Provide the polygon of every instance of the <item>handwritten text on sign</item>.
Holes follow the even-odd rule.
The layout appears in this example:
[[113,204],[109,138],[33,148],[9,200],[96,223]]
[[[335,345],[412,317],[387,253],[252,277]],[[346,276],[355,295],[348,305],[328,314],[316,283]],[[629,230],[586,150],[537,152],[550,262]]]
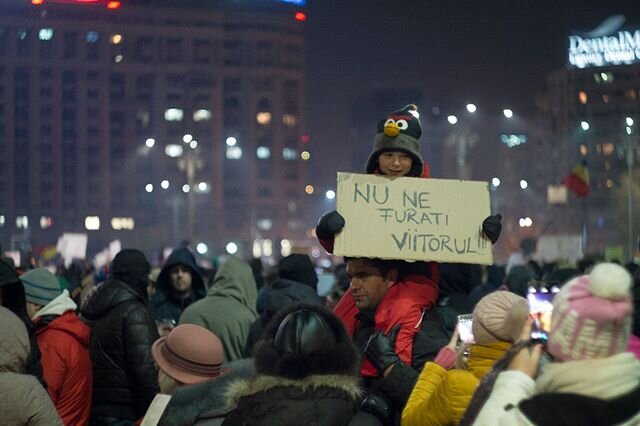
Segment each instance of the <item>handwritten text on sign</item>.
[[490,213],[488,184],[484,182],[411,178],[390,178],[379,176],[338,172],[337,210],[345,219],[346,224],[344,230],[336,236],[334,251],[336,255],[393,259],[424,260],[469,263],[492,264],[491,244],[481,232],[481,223]]

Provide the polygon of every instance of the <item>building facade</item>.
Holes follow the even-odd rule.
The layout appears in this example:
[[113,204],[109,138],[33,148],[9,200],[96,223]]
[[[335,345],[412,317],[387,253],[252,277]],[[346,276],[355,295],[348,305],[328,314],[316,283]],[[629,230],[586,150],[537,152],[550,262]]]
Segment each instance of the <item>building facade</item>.
[[115,237],[127,244],[149,249],[162,245],[172,246],[185,239],[206,244],[217,253],[233,241],[245,255],[250,255],[256,239],[260,248],[306,237],[303,204],[306,162],[302,159],[305,91],[304,52],[304,12],[296,5],[274,1],[255,1],[240,7],[217,2],[181,2],[145,1],[80,3],[37,1],[2,5],[0,24],[0,233],[5,248],[20,241],[51,245],[64,232],[88,232],[90,246],[99,249]]
[[624,249],[624,258],[629,259],[637,249],[640,221],[640,202],[637,171],[639,163],[640,85],[640,50],[627,48],[622,40],[640,41],[640,30],[618,30],[608,36],[591,38],[576,36],[569,36],[569,58],[567,67],[550,74],[547,80],[547,88],[549,104],[550,136],[554,143],[550,145],[549,160],[562,159],[564,168],[555,165],[553,172],[557,181],[570,172],[572,166],[584,159],[590,174],[590,194],[582,200],[569,194],[568,201],[562,212],[562,228],[577,234],[583,233],[585,251],[604,253],[607,248],[619,247]]

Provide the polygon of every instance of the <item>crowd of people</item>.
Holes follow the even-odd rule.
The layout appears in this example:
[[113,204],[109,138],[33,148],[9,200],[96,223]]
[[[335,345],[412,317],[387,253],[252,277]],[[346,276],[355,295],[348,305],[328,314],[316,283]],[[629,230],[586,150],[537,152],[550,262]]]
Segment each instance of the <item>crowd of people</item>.
[[[143,252],[126,248],[116,255],[106,271],[69,279],[69,275],[30,265],[16,268],[9,259],[0,259],[0,410],[3,424],[12,425],[372,425],[515,425],[640,425],[640,321],[634,321],[640,311],[640,267],[632,262],[624,266],[591,256],[575,265],[539,264],[530,259],[493,266],[348,257],[334,268],[335,284],[327,296],[319,297],[317,268],[305,253],[294,253],[279,260],[273,274],[265,274],[258,259],[227,258],[210,277],[204,275],[188,246],[175,249],[155,272]],[[381,119],[374,145],[366,166],[367,174],[429,178],[429,170],[419,151],[421,128],[416,106],[410,105]],[[532,292],[554,292],[548,339],[531,338],[535,326],[528,299]],[[349,226],[337,210],[321,216],[315,231],[321,244],[331,254],[336,235]],[[488,216],[481,225],[485,239],[495,244],[501,233],[501,215]],[[472,337],[461,342],[458,316],[470,316]]]

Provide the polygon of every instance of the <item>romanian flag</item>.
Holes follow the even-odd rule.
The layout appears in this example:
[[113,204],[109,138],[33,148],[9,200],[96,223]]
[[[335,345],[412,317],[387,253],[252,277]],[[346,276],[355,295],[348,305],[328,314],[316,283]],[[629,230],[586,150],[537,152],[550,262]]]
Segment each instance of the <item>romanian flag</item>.
[[574,166],[570,174],[565,177],[562,182],[564,186],[575,193],[579,197],[584,198],[588,196],[589,192],[589,173],[586,164],[586,160],[583,160]]

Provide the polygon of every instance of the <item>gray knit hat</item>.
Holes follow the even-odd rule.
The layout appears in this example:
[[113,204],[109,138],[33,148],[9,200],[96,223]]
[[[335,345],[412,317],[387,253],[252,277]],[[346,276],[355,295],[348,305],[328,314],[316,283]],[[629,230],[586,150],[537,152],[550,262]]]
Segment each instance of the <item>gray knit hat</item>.
[[61,294],[62,292],[59,281],[57,279],[50,271],[45,268],[37,268],[29,271],[19,277],[24,286],[26,300],[34,304],[41,305],[46,305]]

